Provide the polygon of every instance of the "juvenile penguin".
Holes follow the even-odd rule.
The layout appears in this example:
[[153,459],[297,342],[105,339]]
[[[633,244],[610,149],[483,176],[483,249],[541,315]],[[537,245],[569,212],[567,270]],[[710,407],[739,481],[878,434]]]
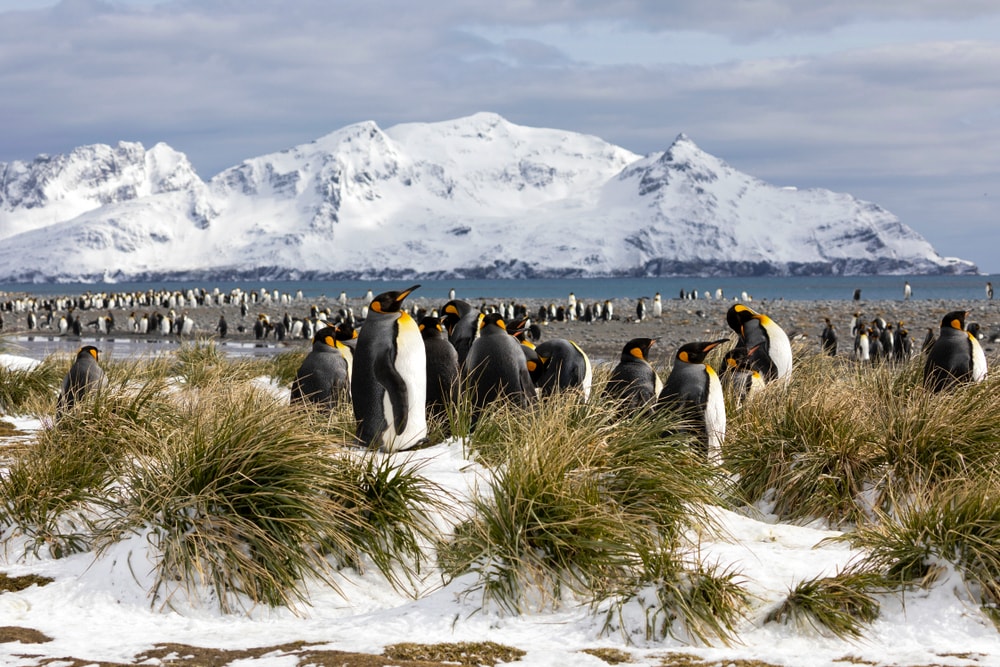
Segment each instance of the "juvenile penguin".
[[419,326],[425,348],[427,383],[427,409],[430,416],[446,422],[447,406],[455,404],[458,398],[459,386],[459,364],[457,352],[450,341],[440,317],[426,316],[420,320]]
[[589,400],[593,376],[592,366],[587,355],[575,342],[564,339],[550,339],[537,345],[535,349],[543,368],[537,383],[543,395],[549,395],[556,391],[577,388],[581,389],[585,401]]
[[702,452],[710,462],[721,462],[721,448],[726,429],[726,416],[725,403],[720,380],[714,369],[704,362],[709,352],[729,340],[725,339],[707,342],[684,343],[677,351],[672,369],[665,382],[656,404],[657,409],[675,409],[686,419],[696,425],[702,438],[703,448]]
[[105,373],[98,363],[99,351],[96,347],[88,345],[81,348],[69,370],[64,377],[57,403],[56,416],[57,420],[74,407],[87,393],[99,389],[105,382]]
[[977,338],[965,329],[965,319],[968,314],[964,311],[952,311],[943,317],[938,337],[928,352],[924,368],[924,386],[930,390],[936,392],[951,388],[960,383],[967,382],[978,382],[986,379],[987,369],[985,355]]
[[656,338],[635,338],[628,341],[623,347],[618,364],[612,370],[606,385],[605,393],[610,398],[621,402],[621,414],[630,416],[654,404],[658,397],[663,385],[648,360],[649,349],[656,342]]
[[342,351],[347,347],[338,339],[335,327],[323,327],[315,336],[310,351],[301,364],[291,385],[291,404],[313,403],[332,411],[341,398],[348,399],[350,394],[350,382],[347,360]]
[[491,313],[482,319],[479,337],[473,341],[464,365],[464,373],[468,381],[473,403],[473,425],[486,405],[500,398],[507,398],[522,407],[527,407],[536,399],[535,387],[530,377],[525,356],[520,343],[507,332],[505,323],[499,313]]
[[370,303],[368,315],[358,335],[355,347],[351,388],[354,415],[358,422],[357,439],[362,445],[392,452],[418,445],[426,438],[426,358],[423,340],[416,322],[402,307],[405,298],[420,286],[415,285],[402,291],[390,291],[377,295]]
[[782,328],[766,315],[757,313],[747,306],[739,303],[733,305],[727,312],[727,322],[739,337],[738,345],[750,349],[757,348],[748,357],[750,364],[762,373],[766,381],[789,378],[792,370],[792,352],[789,338]]

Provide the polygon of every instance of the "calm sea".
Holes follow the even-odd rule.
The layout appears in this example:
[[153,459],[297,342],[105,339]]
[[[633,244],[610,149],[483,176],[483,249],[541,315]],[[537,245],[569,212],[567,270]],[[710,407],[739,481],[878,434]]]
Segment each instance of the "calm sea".
[[644,296],[651,297],[658,291],[665,300],[696,291],[701,298],[708,291],[714,296],[719,288],[728,299],[745,292],[756,300],[784,299],[789,300],[852,300],[855,289],[860,289],[864,300],[901,299],[905,282],[910,282],[913,299],[943,299],[960,301],[985,298],[985,286],[992,276],[822,276],[818,277],[760,277],[658,278],[477,280],[371,281],[271,281],[213,282],[209,281],[146,283],[87,284],[79,283],[47,284],[0,284],[0,292],[26,292],[37,295],[72,295],[98,291],[123,292],[155,290],[218,289],[225,293],[237,287],[247,291],[263,289],[293,294],[300,290],[307,299],[325,296],[335,298],[343,291],[351,298],[362,298],[369,289],[374,293],[407,287],[416,282],[422,285],[413,296],[435,301],[446,300],[451,289],[456,290],[456,296],[471,301],[504,299],[543,300],[562,300],[572,291],[581,300],[632,299]]

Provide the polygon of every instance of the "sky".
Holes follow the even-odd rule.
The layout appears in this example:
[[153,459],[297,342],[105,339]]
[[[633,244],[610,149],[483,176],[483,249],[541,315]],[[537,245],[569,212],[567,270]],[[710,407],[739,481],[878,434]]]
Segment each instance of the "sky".
[[848,0],[806,3],[795,0],[607,0],[525,0],[402,2],[395,0],[116,0],[0,0],[0,163],[67,152],[80,145],[138,141],[149,147],[161,141],[186,154],[204,180],[244,159],[289,148],[354,123],[371,120],[384,129],[401,122],[436,122],[491,110],[517,124],[589,133],[642,155],[665,150],[680,132],[739,170],[780,186],[827,188],[880,204],[930,241],[940,254],[972,260],[985,272],[1000,272],[1000,6],[993,0]]

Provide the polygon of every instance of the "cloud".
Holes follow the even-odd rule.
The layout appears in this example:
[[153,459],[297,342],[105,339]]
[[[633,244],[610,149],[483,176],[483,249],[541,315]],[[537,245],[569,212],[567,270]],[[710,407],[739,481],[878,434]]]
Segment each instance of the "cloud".
[[778,184],[846,191],[891,209],[947,254],[964,256],[1000,272],[1000,263],[983,251],[982,237],[993,232],[1000,142],[1000,91],[995,74],[1000,67],[1000,11],[993,2],[939,2],[921,1],[810,3],[774,0],[683,3],[584,0],[410,3],[393,0],[330,2],[315,0],[275,3],[263,0],[179,2],[73,0],[41,8],[31,0],[0,0],[0,21],[0,116],[5,123],[0,160],[30,159],[39,153],[58,153],[86,143],[138,140],[149,146],[161,140],[186,153],[205,179],[245,158],[309,141],[350,123],[373,120],[384,127],[401,122],[445,120],[483,110],[499,112],[513,122],[590,133],[642,154],[665,149],[680,131],[737,168]]

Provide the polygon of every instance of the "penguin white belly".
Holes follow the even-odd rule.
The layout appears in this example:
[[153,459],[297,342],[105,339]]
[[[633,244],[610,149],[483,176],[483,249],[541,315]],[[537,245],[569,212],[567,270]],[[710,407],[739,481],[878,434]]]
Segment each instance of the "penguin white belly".
[[787,335],[782,328],[773,322],[769,321],[764,323],[764,327],[768,335],[769,345],[769,355],[776,368],[777,374],[777,379],[788,378],[792,371],[792,353],[790,341]]
[[969,338],[971,343],[972,353],[971,375],[973,382],[979,382],[985,380],[987,376],[987,363],[984,351],[975,335],[969,334]]
[[717,374],[712,367],[705,365],[709,384],[705,410],[705,417],[708,445],[708,458],[710,463],[717,464],[722,464],[722,446],[726,431],[726,413],[724,396],[721,384]]
[[387,451],[393,452],[409,448],[417,444],[427,436],[426,410],[426,356],[423,340],[416,323],[408,316],[402,316],[399,321],[395,367],[406,387],[408,400],[406,405],[407,415],[406,425],[402,433],[395,433],[395,416],[388,393],[383,397],[383,408],[388,426],[382,436],[382,447]]

